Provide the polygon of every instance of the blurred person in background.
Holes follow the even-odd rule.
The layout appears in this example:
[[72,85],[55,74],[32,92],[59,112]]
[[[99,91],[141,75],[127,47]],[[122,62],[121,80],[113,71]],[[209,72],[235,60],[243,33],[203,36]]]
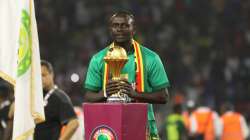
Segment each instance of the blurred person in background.
[[7,83],[0,79],[0,139],[3,140],[10,140],[11,138],[12,128],[13,122],[10,116],[9,115],[10,110],[12,101],[13,93],[13,92],[10,86],[4,83]]
[[81,107],[74,107],[75,112],[76,112],[79,123],[79,126],[73,135],[70,140],[85,140],[85,137],[84,130],[85,132],[84,127],[84,119],[83,112]]
[[[70,99],[66,94],[66,93],[57,87],[54,82],[54,73],[52,65],[49,62],[42,60],[41,63],[42,78],[43,90],[44,100],[45,118],[46,118],[45,122],[40,123],[36,125],[34,136],[34,140],[70,140],[71,137],[78,127],[79,124]],[[63,125],[65,125],[65,129],[63,135],[60,136],[61,129]]]
[[220,137],[221,133],[221,124],[220,119],[217,113],[218,112],[216,112],[210,108],[202,104],[199,104],[202,106],[198,106],[192,113],[190,117],[190,136],[191,134],[190,140],[215,140]]
[[222,127],[222,131],[221,140],[246,140],[249,135],[249,129],[248,127],[245,119],[244,116],[239,113],[235,111],[233,105],[229,103],[224,103],[226,104],[223,104],[221,109],[222,113],[223,113],[221,117]]
[[187,131],[185,127],[184,120],[183,116],[181,115],[182,109],[182,108],[181,104],[175,104],[173,107],[173,112],[166,117],[166,140],[186,140],[187,138]]
[[[74,109],[75,113],[76,113],[79,124],[79,126],[70,139],[71,140],[84,140],[85,137],[84,132],[84,119],[83,112],[81,107],[75,106]],[[63,126],[62,130],[61,131],[61,135],[64,135],[65,127],[67,126]]]
[[[109,29],[111,36],[113,40],[113,43],[96,54],[92,58],[89,65],[84,86],[87,91],[85,94],[85,98],[90,102],[106,102],[106,97],[104,96],[103,87],[107,86],[105,90],[108,97],[109,96],[120,91],[118,90],[123,90],[123,93],[128,95],[131,99],[134,102],[155,103],[159,103],[163,104],[167,102],[168,96],[168,92],[167,88],[169,85],[169,81],[163,65],[159,56],[154,52],[145,47],[133,40],[135,33],[135,20],[133,15],[128,12],[121,11],[114,14],[109,20]],[[107,76],[104,75],[105,67],[103,58],[104,58],[108,50],[114,46],[119,46],[123,47],[126,51],[128,55],[128,61],[122,70],[122,74],[127,76],[129,79],[123,79],[123,82],[119,81],[114,81],[110,79],[107,81],[107,85],[103,85],[106,79],[102,78]],[[149,133],[148,139],[157,140],[159,139],[159,137],[154,115],[153,110],[152,104],[148,104],[148,121]],[[137,54],[141,54],[142,57],[136,57],[136,51],[138,50]]]
[[[185,126],[186,129],[188,134],[190,133],[190,127],[191,129],[190,122],[190,117],[195,108],[195,102],[191,100],[188,100],[186,104],[186,108],[182,113],[183,118]],[[188,136],[189,138],[189,135]]]

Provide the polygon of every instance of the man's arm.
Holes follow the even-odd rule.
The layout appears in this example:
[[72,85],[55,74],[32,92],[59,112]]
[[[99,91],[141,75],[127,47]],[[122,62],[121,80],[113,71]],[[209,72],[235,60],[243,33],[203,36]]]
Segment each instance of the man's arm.
[[[127,95],[130,95],[128,96],[135,100],[141,102],[154,103],[165,104],[168,100],[169,96],[168,91],[167,89],[163,89],[153,93],[142,93],[144,94],[137,93],[133,91],[131,92],[133,93]],[[106,101],[106,97],[104,97],[104,95],[102,91],[98,92],[100,93],[96,93],[89,91],[87,92],[86,92],[84,97],[86,102],[104,102]]]
[[136,93],[135,91],[131,91],[131,94],[128,94],[129,96],[137,101],[142,102],[152,103],[163,104],[167,103],[169,96],[167,88],[166,89],[162,89],[158,91],[151,93],[145,93],[139,94],[141,93]]
[[70,139],[78,127],[79,126],[79,122],[78,122],[77,118],[73,118],[75,119],[71,119],[67,124],[65,127],[64,131],[62,135],[59,140],[70,140]]
[[103,91],[101,91],[98,93],[90,91],[87,91],[84,96],[85,101],[88,102],[105,102],[106,101],[106,97],[104,97]]
[[[136,91],[134,91],[130,83],[126,80],[121,80],[124,82],[118,81],[112,81],[112,80],[107,82],[106,92],[107,96],[111,96],[112,94],[116,93],[121,90],[122,90],[123,93],[128,95],[129,97],[138,102],[155,103],[161,104],[165,104],[168,100],[169,96],[167,88],[161,89],[152,93],[146,93],[140,94],[142,93],[136,93]],[[85,94],[85,100],[88,102],[104,102],[106,101],[106,97],[104,97],[104,95],[103,91],[99,91],[98,93],[89,91],[88,90]]]

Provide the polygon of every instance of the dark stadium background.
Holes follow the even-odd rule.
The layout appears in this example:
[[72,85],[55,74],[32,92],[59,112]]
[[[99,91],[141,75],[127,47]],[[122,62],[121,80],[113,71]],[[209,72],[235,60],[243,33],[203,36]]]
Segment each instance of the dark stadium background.
[[[172,102],[180,102],[184,104],[187,100],[202,100],[219,112],[220,105],[226,101],[233,103],[238,111],[242,113],[250,122],[250,23],[250,0],[37,0],[35,2],[40,44],[41,58],[50,61],[55,66],[56,80],[58,85],[68,93],[75,105],[79,105],[84,101],[83,96],[84,92],[81,88],[90,58],[95,53],[109,44],[110,40],[107,30],[107,21],[109,16],[117,10],[128,10],[135,15],[137,26],[137,40],[146,46],[154,50],[160,55],[165,66],[171,83],[170,91],[171,97],[171,102],[166,105],[155,105],[157,122],[161,133],[165,131],[163,124],[166,115],[171,107]],[[72,82],[71,77],[73,73],[79,75],[80,80],[76,82]]]

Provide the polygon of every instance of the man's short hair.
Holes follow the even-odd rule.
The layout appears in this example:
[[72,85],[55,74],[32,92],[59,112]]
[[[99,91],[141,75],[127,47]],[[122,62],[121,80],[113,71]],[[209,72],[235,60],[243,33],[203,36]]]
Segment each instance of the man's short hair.
[[54,74],[54,72],[53,67],[51,63],[45,60],[41,60],[41,65],[46,67],[48,70],[50,74]]
[[133,22],[133,25],[135,21],[134,17],[135,16],[128,11],[122,10],[120,11],[119,11],[115,13],[110,17],[109,22],[115,17],[124,17],[131,18]]
[[177,113],[181,113],[182,111],[182,105],[180,104],[175,104],[173,107],[173,112]]
[[226,111],[230,111],[234,110],[234,108],[233,104],[229,102],[225,102],[223,105],[223,106]]

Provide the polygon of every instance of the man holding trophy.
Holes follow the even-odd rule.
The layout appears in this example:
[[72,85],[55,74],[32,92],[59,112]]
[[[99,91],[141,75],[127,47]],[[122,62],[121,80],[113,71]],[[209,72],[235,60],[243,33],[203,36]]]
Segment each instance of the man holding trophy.
[[[168,92],[167,88],[169,85],[169,81],[163,65],[158,55],[154,52],[143,46],[134,40],[133,37],[135,33],[135,25],[134,16],[127,12],[122,11],[114,14],[109,21],[109,29],[113,42],[108,46],[93,56],[89,65],[84,86],[87,91],[85,95],[86,100],[90,102],[110,102],[127,103],[131,102],[154,103],[163,104],[167,102],[168,96]],[[155,140],[159,139],[154,116],[152,104],[148,104],[148,123],[149,139]]]

